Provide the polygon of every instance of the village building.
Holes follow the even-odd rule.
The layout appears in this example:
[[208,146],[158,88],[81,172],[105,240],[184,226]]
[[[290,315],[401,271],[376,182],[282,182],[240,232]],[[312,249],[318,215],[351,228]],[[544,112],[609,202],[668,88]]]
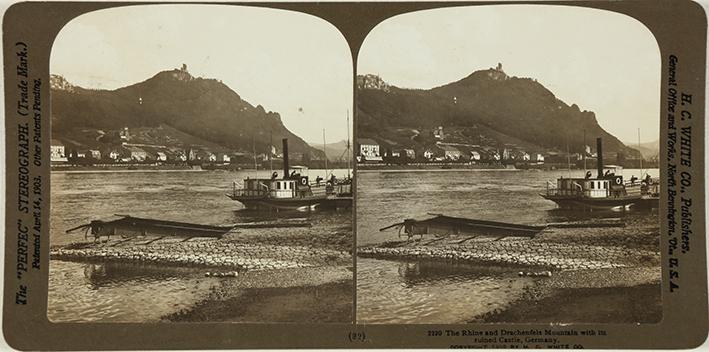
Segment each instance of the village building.
[[475,161],[480,161],[481,159],[481,154],[479,152],[475,151],[471,151],[470,154],[470,160]]
[[67,159],[65,151],[65,147],[59,140],[53,139],[51,141],[50,150],[51,148],[50,161],[53,162],[65,162],[68,160]]
[[187,161],[187,156],[184,151],[178,151],[175,157],[176,160],[184,162]]
[[358,141],[359,147],[358,152],[359,156],[363,157],[366,161],[383,161],[380,153],[380,148],[379,144],[375,141],[371,139],[365,138],[359,138]]
[[130,140],[131,139],[131,135],[129,131],[128,127],[124,127],[119,133],[120,138],[122,142],[126,142]]
[[102,159],[101,158],[101,153],[99,150],[93,149],[91,150],[89,150],[89,151],[91,158],[98,160]]
[[156,155],[155,159],[158,161],[167,161],[167,155],[163,152],[157,152]]
[[79,150],[75,150],[73,154],[73,157],[76,158],[85,158],[91,153],[87,150],[83,149]]
[[120,156],[120,152],[116,150],[111,150],[108,155],[109,155],[109,159],[116,160],[118,160]]
[[140,148],[136,147],[126,147],[127,151],[128,151],[130,160],[137,161],[144,161],[148,159],[148,156],[146,151]]
[[219,162],[226,163],[230,163],[231,159],[231,158],[228,154],[224,153],[218,153],[217,156],[217,161]]
[[443,156],[445,159],[452,160],[459,160],[461,156],[461,151],[458,149],[454,147],[446,145],[439,146],[439,148],[443,150]]
[[402,152],[407,158],[411,159],[415,159],[416,157],[416,153],[414,149],[413,149],[405,148],[407,149],[403,149]]
[[433,129],[433,134],[434,138],[439,139],[443,139],[444,137],[443,127],[441,126],[438,127]]

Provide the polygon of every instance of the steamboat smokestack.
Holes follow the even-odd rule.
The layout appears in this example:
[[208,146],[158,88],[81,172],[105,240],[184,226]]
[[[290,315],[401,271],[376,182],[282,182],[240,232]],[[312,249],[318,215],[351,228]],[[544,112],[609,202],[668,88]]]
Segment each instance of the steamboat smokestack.
[[602,139],[601,136],[600,138],[599,136],[596,141],[597,143],[597,166],[598,178],[601,178],[603,175],[603,171],[604,167],[603,162]]
[[283,177],[286,178],[289,176],[289,166],[288,145],[288,139],[283,137],[282,142],[283,162]]

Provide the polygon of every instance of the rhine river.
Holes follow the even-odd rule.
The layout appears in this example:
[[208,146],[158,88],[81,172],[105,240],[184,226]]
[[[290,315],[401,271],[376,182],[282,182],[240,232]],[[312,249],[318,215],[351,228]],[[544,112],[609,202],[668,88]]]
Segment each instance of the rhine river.
[[[226,225],[242,222],[273,220],[284,217],[307,218],[312,224],[313,233],[339,226],[351,224],[351,212],[291,212],[269,213],[246,211],[241,204],[228,198],[225,194],[231,190],[233,181],[241,182],[245,177],[256,177],[256,171],[249,170],[236,172],[218,171],[193,172],[189,171],[79,172],[53,172],[51,176],[51,215],[50,245],[55,246],[85,240],[83,231],[64,233],[68,229],[97,220],[110,220],[118,218],[114,214],[214,225]],[[160,321],[162,317],[193,306],[204,299],[222,284],[220,278],[206,278],[202,269],[107,263],[84,263],[50,260],[48,316],[51,321],[145,322]],[[277,306],[290,293],[271,290],[261,296],[268,299],[258,305],[259,311],[249,313],[257,321],[269,321],[270,302]],[[292,300],[312,301],[317,298],[317,290],[299,289]],[[313,180],[318,175],[325,176],[323,170],[308,170],[306,174]],[[248,297],[259,297],[258,289],[250,289]],[[258,177],[270,177],[270,170],[259,171]],[[346,170],[335,170],[336,177],[346,176]]]
[[[363,246],[398,240],[396,228],[380,232],[379,229],[402,221],[406,218],[426,218],[428,213],[439,213],[454,216],[532,225],[603,217],[632,218],[636,221],[658,223],[657,213],[629,211],[625,212],[582,212],[559,210],[553,202],[544,199],[539,194],[545,192],[547,181],[555,182],[558,177],[583,177],[584,170],[560,170],[550,171],[528,170],[417,170],[413,171],[359,171],[357,178],[357,246]],[[472,265],[454,265],[444,263],[404,260],[397,261],[366,258],[357,258],[357,320],[362,323],[463,323],[477,316],[505,308],[508,304],[521,298],[525,290],[532,282],[531,278],[517,276],[519,268]],[[640,170],[623,169],[623,177],[640,176]],[[658,169],[646,170],[654,179],[660,176]],[[626,231],[633,231],[633,227],[627,227]]]

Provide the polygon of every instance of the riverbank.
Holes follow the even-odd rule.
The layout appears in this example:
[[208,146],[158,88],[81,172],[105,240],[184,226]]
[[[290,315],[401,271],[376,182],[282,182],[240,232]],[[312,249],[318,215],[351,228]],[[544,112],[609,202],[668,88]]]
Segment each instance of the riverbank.
[[659,266],[660,254],[656,249],[659,233],[651,231],[633,235],[625,233],[623,228],[595,228],[591,229],[547,229],[533,238],[508,237],[497,240],[493,238],[457,235],[429,235],[424,238],[407,241],[393,241],[371,246],[359,247],[358,256],[384,259],[439,260],[458,262],[485,263],[500,265],[511,265],[553,270],[581,270],[643,266]]
[[[659,229],[657,223],[644,221],[642,216],[625,218],[625,227],[589,228],[548,228],[532,238],[510,237],[499,239],[449,234],[427,235],[423,238],[409,241],[391,241],[359,247],[358,257],[394,261],[390,263],[416,263],[416,277],[424,274],[424,263],[436,263],[438,275],[454,277],[470,275],[470,280],[480,286],[488,282],[475,276],[496,278],[490,289],[499,293],[495,300],[484,299],[485,291],[477,294],[484,302],[461,304],[461,309],[468,311],[468,317],[463,322],[482,323],[657,323],[661,318],[661,275],[659,245]],[[422,283],[426,290],[434,290],[437,286],[431,286],[434,278],[428,278]],[[368,310],[369,319],[380,319],[380,313]],[[494,273],[486,268],[498,268]],[[473,269],[465,270],[466,265],[471,265]],[[459,316],[453,313],[446,313],[452,317]],[[447,271],[439,266],[448,266]],[[365,286],[377,285],[369,282]]]
[[[333,223],[325,228],[278,228],[236,229],[221,238],[192,238],[146,235],[127,237],[117,235],[99,242],[88,240],[52,247],[50,251],[51,267],[62,268],[67,263],[75,263],[83,267],[83,274],[92,286],[115,285],[122,286],[134,281],[150,285],[165,285],[180,303],[169,309],[143,308],[153,312],[137,321],[210,321],[273,322],[334,322],[347,323],[352,321],[353,288],[352,233],[350,225]],[[79,292],[61,292],[53,289],[51,321],[73,321],[85,319],[95,322],[94,313],[110,321],[133,321],[112,302],[105,301],[103,297],[90,298],[93,294],[82,287]],[[80,304],[81,308],[91,312],[91,317],[62,312],[54,307],[69,305],[79,294],[85,304],[96,298],[112,310],[105,313],[94,312],[88,305]],[[177,282],[184,282],[189,287],[184,298]],[[141,294],[140,301],[151,301],[146,292]],[[122,300],[131,301],[129,297],[117,296]]]
[[507,166],[499,164],[475,164],[453,163],[422,163],[400,164],[370,163],[361,163],[357,165],[357,170],[397,170],[401,171],[414,170],[425,170],[429,171],[442,170],[513,170],[515,169],[514,165]]
[[85,172],[124,172],[157,171],[203,171],[200,165],[193,166],[185,164],[161,164],[157,163],[153,164],[141,163],[135,163],[133,164],[106,164],[84,165],[60,164],[53,164],[50,168],[51,172],[60,173]]
[[235,230],[220,238],[210,238],[198,237],[190,238],[150,235],[135,236],[126,238],[114,236],[110,240],[77,242],[62,246],[55,246],[50,249],[50,259],[78,261],[128,262],[180,266],[195,266],[219,269],[225,271],[239,271],[351,265],[351,248],[347,248],[347,242],[351,243],[351,235],[345,230],[306,238],[306,234],[312,234],[312,229],[275,228],[273,229],[250,229],[246,231]]

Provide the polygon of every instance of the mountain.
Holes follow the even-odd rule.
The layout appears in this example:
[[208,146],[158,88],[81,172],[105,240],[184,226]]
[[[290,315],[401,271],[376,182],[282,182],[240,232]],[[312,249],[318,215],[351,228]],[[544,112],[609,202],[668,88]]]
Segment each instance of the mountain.
[[659,157],[660,143],[659,139],[652,142],[641,143],[640,145],[629,143],[628,144],[633,146],[636,149],[640,151],[645,159],[656,159]]
[[603,137],[604,150],[614,154],[620,152],[628,156],[637,156],[639,152],[626,146],[615,137],[600,127],[593,112],[582,110],[575,104],[569,105],[559,99],[550,91],[534,79],[507,76],[499,63],[498,68],[476,71],[462,79],[442,86],[424,90],[399,88],[384,82],[375,75],[358,76],[357,123],[358,136],[374,139],[389,146],[402,146],[413,147],[424,145],[436,140],[428,137],[432,129],[440,126],[460,143],[496,145],[516,145],[538,150],[567,151],[567,146],[571,152],[583,152],[584,130],[586,137],[586,144],[595,149],[595,137]]
[[344,154],[347,148],[347,140],[343,140],[338,142],[326,144],[324,149],[322,144],[312,143],[311,145],[315,148],[322,151],[326,152],[328,160],[333,161],[341,161],[346,162],[348,157]]
[[201,142],[220,146],[227,149],[249,152],[253,150],[267,151],[272,140],[277,149],[281,149],[281,138],[288,138],[290,153],[305,153],[316,158],[322,157],[322,152],[310,147],[305,141],[291,132],[284,126],[278,113],[265,110],[261,105],[255,106],[246,101],[219,80],[193,77],[184,67],[180,69],[160,72],[145,81],[114,90],[102,90],[86,89],[73,85],[60,76],[52,75],[51,83],[52,115],[52,128],[53,138],[75,137],[80,131],[101,130],[116,131],[127,127],[131,129],[144,128],[172,131],[173,136],[186,135],[191,138],[174,141],[179,144]]

